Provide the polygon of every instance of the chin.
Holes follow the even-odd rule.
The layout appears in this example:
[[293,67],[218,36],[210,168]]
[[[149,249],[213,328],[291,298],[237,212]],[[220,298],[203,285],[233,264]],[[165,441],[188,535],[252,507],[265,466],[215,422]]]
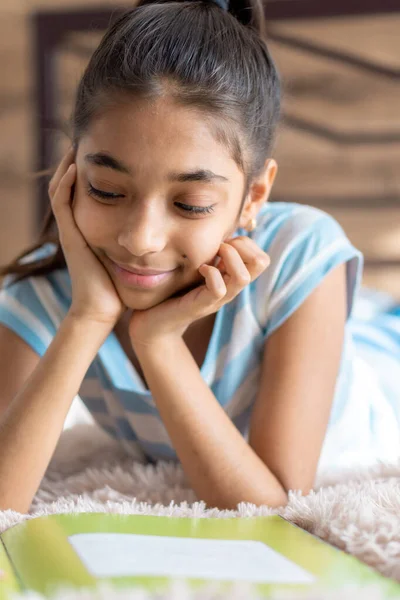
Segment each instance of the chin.
[[136,289],[132,291],[118,291],[120,297],[125,306],[130,309],[135,310],[146,310],[151,308],[161,303],[170,296],[161,296],[161,297],[154,293],[148,291],[144,292]]
[[129,308],[133,310],[144,310],[149,309],[169,299],[180,297],[188,293],[193,289],[201,285],[201,281],[196,280],[189,283],[176,289],[165,290],[142,290],[139,288],[133,288],[129,289],[125,287],[116,286],[120,297],[123,303]]

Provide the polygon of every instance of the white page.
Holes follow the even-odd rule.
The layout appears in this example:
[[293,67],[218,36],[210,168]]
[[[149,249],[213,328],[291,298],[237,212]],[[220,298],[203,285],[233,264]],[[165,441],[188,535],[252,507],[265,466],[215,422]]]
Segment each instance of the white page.
[[310,584],[316,580],[313,575],[260,541],[222,540],[111,533],[85,533],[69,536],[69,541],[90,573],[96,577],[155,576],[194,578],[214,580],[243,581],[258,583],[289,583]]

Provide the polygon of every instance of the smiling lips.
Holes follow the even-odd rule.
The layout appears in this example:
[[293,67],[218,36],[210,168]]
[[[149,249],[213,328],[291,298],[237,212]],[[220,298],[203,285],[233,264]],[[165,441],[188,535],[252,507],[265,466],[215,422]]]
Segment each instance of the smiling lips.
[[111,261],[119,268],[132,273],[145,276],[158,275],[170,272],[176,269],[165,269],[161,270],[145,268],[138,267],[132,266],[126,266],[115,261]]
[[134,267],[126,267],[121,265],[117,263],[117,265],[124,269],[125,270],[135,274],[148,276],[153,275],[159,275],[168,272],[172,271],[170,270],[162,270],[146,269]]
[[165,271],[160,271],[148,269],[137,269],[132,267],[126,268],[112,261],[113,269],[122,283],[126,285],[144,289],[150,289],[156,287],[171,275],[176,269]]

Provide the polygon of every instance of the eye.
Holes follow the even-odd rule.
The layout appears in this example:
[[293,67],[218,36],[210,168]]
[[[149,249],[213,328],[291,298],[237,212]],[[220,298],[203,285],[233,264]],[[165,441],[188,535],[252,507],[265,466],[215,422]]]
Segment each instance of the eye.
[[[104,201],[112,201],[124,197],[122,194],[116,194],[99,190],[89,184],[87,189],[87,193],[91,196]],[[214,205],[211,205],[204,207],[188,205],[177,202],[174,204],[185,211],[189,213],[196,214],[211,214],[214,210]]]
[[176,202],[175,205],[184,210],[187,212],[194,214],[199,214],[212,213],[214,210],[214,205],[203,207],[188,205]]
[[107,192],[102,191],[95,188],[90,184],[89,184],[87,189],[87,193],[91,196],[102,200],[115,200],[115,199],[123,197],[123,195],[119,194],[115,194]]

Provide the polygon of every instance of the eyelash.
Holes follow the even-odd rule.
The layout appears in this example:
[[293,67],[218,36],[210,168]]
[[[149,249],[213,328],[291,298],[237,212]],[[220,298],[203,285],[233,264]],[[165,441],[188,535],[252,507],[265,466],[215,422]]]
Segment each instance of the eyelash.
[[[214,212],[214,205],[203,207],[193,206],[187,205],[180,203],[175,203],[178,207],[187,212],[194,214],[208,214]],[[120,195],[104,192],[94,188],[90,183],[87,190],[88,194],[93,197],[104,200],[114,200],[122,196]]]

